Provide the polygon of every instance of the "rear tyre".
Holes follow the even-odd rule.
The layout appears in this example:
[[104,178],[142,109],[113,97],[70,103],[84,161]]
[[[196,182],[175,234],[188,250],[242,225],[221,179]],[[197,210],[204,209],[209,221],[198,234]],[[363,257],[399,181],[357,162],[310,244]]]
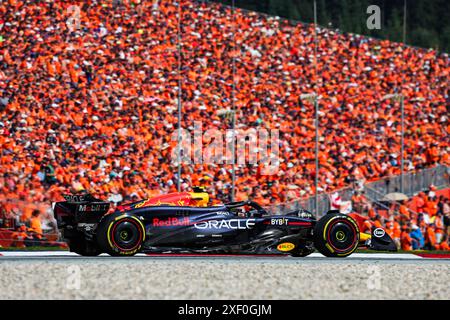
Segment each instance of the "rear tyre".
[[82,256],[98,256],[101,252],[100,250],[95,243],[89,242],[86,240],[82,238],[71,238],[67,240],[70,252],[74,252]]
[[318,221],[314,229],[313,239],[315,248],[322,254],[327,257],[345,257],[350,255],[357,249],[359,242],[359,229],[356,222],[349,216],[341,214],[327,214]]
[[145,239],[145,228],[139,218],[134,215],[117,212],[106,216],[100,221],[97,231],[97,241],[100,249],[112,256],[132,256],[139,252]]

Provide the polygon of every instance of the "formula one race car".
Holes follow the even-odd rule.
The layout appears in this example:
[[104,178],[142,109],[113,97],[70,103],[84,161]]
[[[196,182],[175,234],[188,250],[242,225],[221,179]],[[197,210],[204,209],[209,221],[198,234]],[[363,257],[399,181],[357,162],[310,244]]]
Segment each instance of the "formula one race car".
[[270,253],[287,254],[298,257],[305,257],[316,250],[328,257],[346,257],[362,246],[375,250],[395,251],[396,247],[389,235],[381,228],[372,228],[370,234],[360,232],[360,227],[355,219],[350,216],[332,210],[317,221],[313,214],[305,210],[296,210],[283,215],[272,215],[255,202],[249,200],[208,207],[209,195],[198,188],[193,192],[172,193],[118,207],[115,211],[109,213],[110,203],[96,199],[90,194],[65,196],[66,201],[54,203],[54,214],[63,238],[68,244],[71,251],[86,256],[94,256],[104,252],[114,256],[130,256],[139,252],[154,253],[200,253],[265,254]]

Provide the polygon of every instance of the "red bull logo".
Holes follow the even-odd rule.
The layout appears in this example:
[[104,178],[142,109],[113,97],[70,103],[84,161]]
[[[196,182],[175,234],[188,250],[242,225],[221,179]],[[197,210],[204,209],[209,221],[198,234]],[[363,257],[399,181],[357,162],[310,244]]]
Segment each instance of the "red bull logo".
[[166,219],[153,218],[152,224],[154,225],[152,226],[161,226],[159,227],[168,226],[185,226],[190,224],[190,221],[188,217],[180,218],[175,217],[171,217]]

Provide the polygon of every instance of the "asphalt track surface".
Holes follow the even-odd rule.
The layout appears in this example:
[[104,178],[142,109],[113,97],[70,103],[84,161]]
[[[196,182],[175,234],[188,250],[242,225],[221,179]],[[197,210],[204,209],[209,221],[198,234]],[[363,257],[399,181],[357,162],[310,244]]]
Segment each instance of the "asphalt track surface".
[[426,259],[414,255],[386,254],[355,254],[347,258],[326,258],[317,253],[303,259],[283,256],[155,255],[142,255],[124,258],[116,258],[107,256],[91,257],[80,257],[69,253],[49,252],[45,253],[1,252],[0,261],[0,299],[206,299],[417,299],[450,299],[450,259]]

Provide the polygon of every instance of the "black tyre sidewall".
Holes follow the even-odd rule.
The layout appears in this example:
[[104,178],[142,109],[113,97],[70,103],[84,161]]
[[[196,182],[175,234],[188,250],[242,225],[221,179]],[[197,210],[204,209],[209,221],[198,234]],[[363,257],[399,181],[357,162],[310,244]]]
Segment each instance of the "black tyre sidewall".
[[[125,214],[118,212],[120,213],[113,213],[104,217],[100,222],[97,229],[97,242],[101,250],[112,256],[132,256],[139,252],[145,239],[145,227],[136,215],[130,214]],[[130,248],[121,247],[114,235],[114,228],[120,227],[119,226],[124,223],[128,223],[134,225],[135,231],[139,233],[136,239],[136,243]]]
[[[314,234],[313,239],[315,248],[322,254],[327,257],[344,257],[348,256],[354,252],[358,248],[360,233],[356,221],[349,216],[342,214],[328,214],[319,220],[314,228]],[[349,249],[341,250],[335,247],[337,246],[330,237],[323,235],[329,235],[329,231],[331,227],[339,223],[344,224],[350,228],[354,234],[352,236],[353,238],[348,248]]]

